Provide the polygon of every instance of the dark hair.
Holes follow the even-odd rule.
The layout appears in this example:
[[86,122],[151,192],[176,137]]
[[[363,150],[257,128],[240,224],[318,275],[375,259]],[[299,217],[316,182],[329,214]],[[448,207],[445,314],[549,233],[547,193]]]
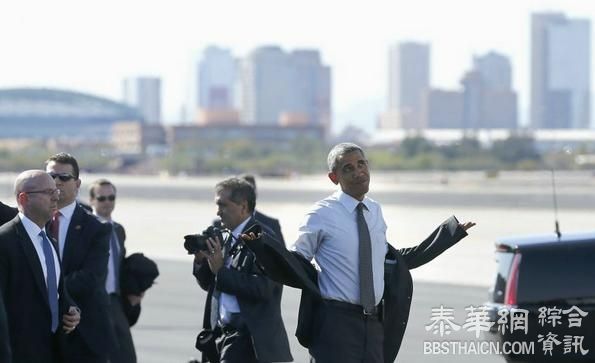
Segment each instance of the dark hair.
[[224,180],[216,184],[215,188],[217,193],[219,193],[224,190],[230,190],[230,198],[234,203],[238,204],[244,201],[247,201],[249,211],[252,213],[254,211],[256,202],[256,195],[253,186],[248,182],[246,180],[235,177],[233,177]]
[[62,164],[67,164],[72,166],[73,171],[73,175],[75,179],[79,179],[79,168],[77,160],[70,154],[65,152],[61,152],[52,156],[45,161],[45,165],[47,166],[51,161]]
[[95,197],[95,188],[100,187],[98,186],[103,186],[107,185],[112,186],[115,194],[117,190],[115,186],[113,183],[106,179],[98,179],[91,184],[90,187],[89,191],[90,199],[94,199]]
[[330,151],[327,157],[327,161],[328,167],[329,172],[334,172],[337,166],[338,160],[341,157],[347,154],[356,151],[360,151],[362,155],[365,159],[365,153],[361,147],[353,143],[341,143],[334,146]]
[[239,174],[239,178],[244,180],[251,184],[255,190],[256,193],[256,183],[254,175],[250,174],[241,174],[240,176]]

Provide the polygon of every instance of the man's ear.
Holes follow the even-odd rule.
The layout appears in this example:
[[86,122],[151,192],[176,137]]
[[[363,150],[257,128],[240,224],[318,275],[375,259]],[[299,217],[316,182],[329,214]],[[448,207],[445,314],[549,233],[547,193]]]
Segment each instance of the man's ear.
[[337,185],[339,181],[338,180],[336,173],[332,172],[329,172],[328,175],[329,179],[336,185]]

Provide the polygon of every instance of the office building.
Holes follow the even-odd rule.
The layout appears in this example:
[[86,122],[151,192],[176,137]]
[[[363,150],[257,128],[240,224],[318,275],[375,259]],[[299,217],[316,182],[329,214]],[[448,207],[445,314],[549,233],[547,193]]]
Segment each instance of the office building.
[[126,104],[137,109],[140,113],[147,124],[159,124],[161,121],[161,82],[160,78],[152,77],[135,77],[125,79],[123,83],[123,97]]
[[266,46],[255,49],[243,60],[241,70],[242,119],[246,124],[261,125],[306,125],[323,126],[327,131],[330,127],[331,113],[331,74],[330,67],[322,64],[319,52],[315,50],[296,50],[288,54],[277,46]]
[[381,127],[392,128],[418,129],[424,127],[422,117],[423,102],[430,87],[430,48],[428,44],[406,42],[393,45],[389,51],[389,76],[387,110],[381,118]]
[[531,127],[535,129],[577,129],[590,127],[590,83],[591,77],[590,64],[591,60],[590,53],[590,21],[585,19],[575,19],[567,18],[563,13],[534,13],[531,20]]

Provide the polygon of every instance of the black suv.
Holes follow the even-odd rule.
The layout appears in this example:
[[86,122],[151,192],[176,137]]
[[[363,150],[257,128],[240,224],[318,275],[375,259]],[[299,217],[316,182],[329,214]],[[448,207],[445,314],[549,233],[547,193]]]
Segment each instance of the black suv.
[[[504,239],[496,243],[496,257],[498,268],[495,284],[490,291],[490,300],[487,304],[489,320],[492,324],[487,339],[499,341],[502,348],[507,343],[507,351],[503,351],[506,361],[551,362],[595,362],[595,232],[582,234],[564,234],[559,239],[556,234],[537,236],[528,236]],[[534,345],[531,353],[528,349],[523,350],[520,344],[530,344]]]

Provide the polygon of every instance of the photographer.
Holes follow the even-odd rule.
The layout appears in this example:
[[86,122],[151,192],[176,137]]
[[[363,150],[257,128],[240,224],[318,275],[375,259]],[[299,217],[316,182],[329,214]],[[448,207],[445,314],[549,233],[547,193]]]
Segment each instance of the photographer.
[[[256,198],[253,187],[246,181],[236,178],[229,178],[217,184],[215,201],[222,226],[231,231],[223,242],[216,232],[201,236],[194,236],[199,243],[194,244],[197,251],[190,249],[189,252],[195,252],[194,268],[193,272],[200,286],[208,292],[205,307],[203,326],[206,330],[211,330],[216,338],[216,357],[203,357],[203,361],[232,363],[269,362],[283,362],[292,361],[287,335],[281,316],[280,307],[282,286],[265,277],[255,262],[254,254],[238,239],[240,234],[257,223],[253,216]],[[274,232],[261,225],[266,235],[274,236]]]

